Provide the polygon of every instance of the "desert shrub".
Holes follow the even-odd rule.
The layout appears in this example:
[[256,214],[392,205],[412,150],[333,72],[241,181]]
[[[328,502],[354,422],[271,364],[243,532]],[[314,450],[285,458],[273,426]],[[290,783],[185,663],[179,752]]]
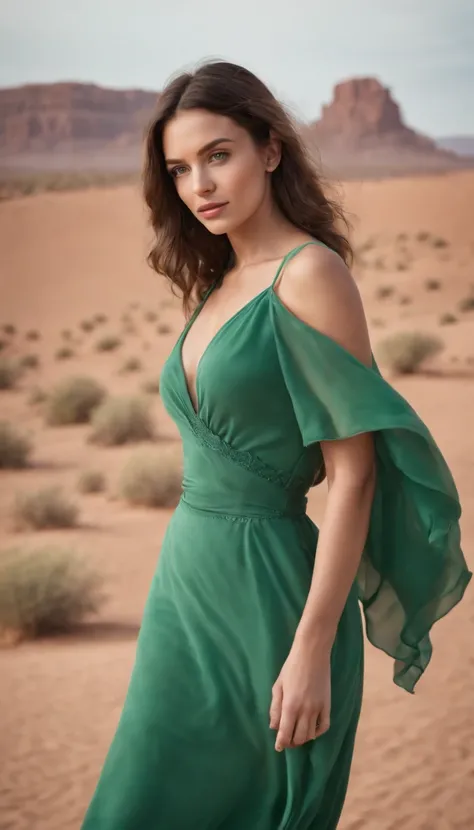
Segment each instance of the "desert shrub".
[[458,307],[461,312],[466,312],[474,310],[474,293],[462,299],[458,302]]
[[429,232],[425,231],[421,231],[417,233],[416,237],[417,241],[422,242],[427,242],[430,237],[430,236]]
[[146,381],[142,384],[142,391],[146,394],[159,394],[160,391],[159,378],[155,379],[151,379]]
[[8,336],[12,336],[16,334],[16,327],[12,324],[4,324],[3,327],[3,332]]
[[181,491],[182,473],[181,457],[177,451],[173,452],[169,449],[152,452],[141,450],[131,457],[123,469],[119,484],[120,495],[131,504],[155,508],[175,506],[180,498]]
[[32,354],[27,354],[22,357],[19,362],[20,367],[26,369],[34,369],[39,367],[40,361],[38,355]]
[[157,327],[157,333],[161,335],[163,335],[171,333],[171,327],[166,323],[160,323]]
[[440,289],[441,285],[441,284],[440,280],[436,279],[429,279],[425,281],[425,286],[426,290],[431,291],[435,291]]
[[51,528],[69,528],[77,525],[78,507],[65,497],[60,487],[52,485],[35,491],[17,494],[14,502],[13,513],[16,529],[20,530],[28,528],[39,530]]
[[15,387],[18,380],[21,375],[21,368],[18,362],[7,358],[0,358],[0,390],[12,389]]
[[0,352],[4,350],[8,345],[8,342],[3,339],[0,339]]
[[138,397],[111,397],[106,400],[95,410],[92,420],[92,432],[89,441],[105,446],[112,446],[141,441],[154,440],[155,432],[153,421],[149,409],[149,403],[146,398]]
[[136,372],[141,371],[143,367],[141,361],[136,357],[130,357],[124,363],[119,371],[120,374],[124,374]]
[[112,335],[106,335],[97,341],[96,346],[96,351],[111,351],[115,350],[121,346],[122,342],[118,336]]
[[28,405],[34,406],[43,403],[47,400],[48,396],[46,392],[42,388],[35,386],[30,391],[28,399]]
[[394,290],[393,286],[389,285],[382,285],[377,288],[375,293],[376,299],[384,299],[394,294]]
[[412,299],[410,296],[406,295],[402,295],[399,300],[400,305],[404,305],[402,306],[408,305],[412,303]]
[[0,421],[0,469],[19,469],[28,466],[28,459],[32,449],[32,445],[29,439],[25,436],[17,431],[16,427],[6,421]]
[[407,263],[402,261],[398,261],[396,264],[396,267],[397,271],[406,271],[408,267],[408,265]]
[[94,317],[93,319],[95,323],[99,325],[104,324],[106,323],[108,319],[106,315],[102,313],[97,313]]
[[432,241],[432,246],[435,248],[445,248],[448,246],[448,242],[444,239],[440,237],[434,237]]
[[400,332],[388,337],[378,345],[380,359],[393,371],[400,374],[407,374],[416,372],[424,361],[438,353],[444,348],[444,343],[439,337],[415,331],[416,332]]
[[146,322],[150,322],[151,323],[156,322],[158,315],[153,311],[148,311],[144,314],[144,318]]
[[67,346],[64,346],[57,349],[55,353],[55,360],[65,360],[70,359],[74,357],[75,353],[73,349]]
[[61,381],[53,388],[48,398],[45,414],[47,424],[57,426],[61,425],[85,423],[89,421],[93,412],[102,402],[107,394],[106,389],[94,379],[86,376],[72,376]]
[[0,555],[0,631],[22,637],[34,637],[67,630],[74,626],[89,614],[97,612],[105,597],[102,591],[102,578],[85,564],[72,550],[51,546],[46,546],[35,550],[12,548],[2,551]]
[[85,470],[79,476],[77,484],[78,489],[82,494],[103,492],[106,488],[106,480],[104,474],[98,470]]
[[458,318],[453,314],[449,312],[446,312],[441,315],[439,319],[439,324],[442,325],[447,325],[456,323]]
[[61,333],[62,338],[67,341],[71,341],[73,337],[72,332],[70,329],[64,329]]
[[29,330],[26,334],[25,336],[27,340],[32,341],[37,341],[40,339],[40,335],[39,331],[35,330]]
[[92,320],[83,320],[80,324],[80,328],[85,332],[87,333],[93,331],[95,327],[95,322]]

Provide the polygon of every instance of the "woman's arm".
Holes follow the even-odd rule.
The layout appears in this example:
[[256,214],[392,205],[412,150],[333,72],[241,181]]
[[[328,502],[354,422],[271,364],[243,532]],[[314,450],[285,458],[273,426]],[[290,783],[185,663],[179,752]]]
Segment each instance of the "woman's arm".
[[[330,654],[339,621],[359,565],[367,534],[375,484],[375,463],[372,434],[366,433],[352,438],[321,443],[327,473],[328,497],[324,518],[320,531],[311,586],[290,654],[274,686],[270,725],[278,730],[276,749],[297,745],[322,734],[329,728],[330,700]],[[371,365],[371,350],[365,317],[358,289],[346,266],[339,257],[326,249],[310,246],[288,264],[276,291],[288,309],[306,323],[335,340],[362,362]]]

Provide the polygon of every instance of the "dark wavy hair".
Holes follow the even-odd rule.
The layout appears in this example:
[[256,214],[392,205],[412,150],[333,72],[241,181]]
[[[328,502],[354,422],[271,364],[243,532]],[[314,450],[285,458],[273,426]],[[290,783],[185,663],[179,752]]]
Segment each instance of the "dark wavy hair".
[[325,194],[316,162],[307,150],[296,125],[284,107],[261,80],[244,67],[224,61],[205,62],[195,72],[184,72],[170,81],[161,94],[156,111],[147,130],[143,176],[144,195],[155,237],[154,243],[147,257],[147,262],[156,272],[165,276],[181,290],[184,309],[189,312],[193,297],[198,302],[212,282],[232,267],[233,251],[227,235],[213,235],[201,224],[178,196],[174,182],[165,166],[162,139],[165,124],[179,111],[201,108],[230,118],[247,130],[257,145],[263,145],[270,139],[270,129],[281,144],[281,161],[271,176],[272,194],[279,209],[292,224],[324,243],[340,255],[347,264],[352,260],[352,250],[347,237],[348,223],[340,206]]

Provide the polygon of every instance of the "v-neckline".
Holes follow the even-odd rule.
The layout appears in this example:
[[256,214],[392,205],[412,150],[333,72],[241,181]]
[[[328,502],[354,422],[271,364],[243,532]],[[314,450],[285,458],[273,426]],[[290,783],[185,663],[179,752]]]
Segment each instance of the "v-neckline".
[[193,392],[195,396],[195,403],[191,394],[187,376],[185,370],[182,356],[183,344],[191,328],[202,311],[207,301],[217,286],[222,281],[222,277],[216,278],[196,308],[181,334],[176,345],[178,354],[182,380],[188,405],[195,419],[200,420],[201,403],[199,392],[199,376],[201,365],[207,354],[216,341],[227,328],[246,311],[250,309],[254,304],[265,295],[274,292],[274,287],[281,272],[288,260],[300,250],[310,244],[325,245],[317,239],[309,240],[290,250],[281,260],[271,283],[244,304],[222,324],[210,340],[201,355],[196,366]]
[[215,342],[227,328],[234,321],[244,312],[273,288],[273,283],[265,288],[245,303],[224,322],[211,338],[201,354],[196,366],[194,387],[195,403],[190,391],[188,379],[185,370],[183,360],[183,345],[190,330],[202,311],[208,299],[220,281],[216,280],[211,287],[203,299],[198,305],[182,332],[177,344],[177,348],[182,378],[187,400],[193,414],[196,418],[200,417],[201,404],[198,385],[199,383],[199,374],[202,362],[208,352]]

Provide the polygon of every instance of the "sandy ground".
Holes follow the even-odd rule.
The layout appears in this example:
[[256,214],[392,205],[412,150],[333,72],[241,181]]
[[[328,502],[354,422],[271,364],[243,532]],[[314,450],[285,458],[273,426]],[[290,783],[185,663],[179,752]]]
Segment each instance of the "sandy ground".
[[[179,305],[143,262],[149,237],[138,192],[131,187],[40,196],[0,204],[0,246],[2,254],[0,329],[10,322],[18,329],[6,348],[10,356],[36,353],[41,367],[25,374],[17,391],[0,392],[1,414],[33,434],[35,446],[32,469],[0,474],[0,547],[65,542],[84,554],[105,577],[109,599],[100,616],[74,635],[19,645],[0,652],[1,765],[0,782],[0,830],[74,830],[79,827],[119,716],[133,659],[142,610],[170,511],[132,509],[114,496],[118,474],[134,448],[102,449],[86,443],[87,427],[45,428],[40,410],[27,403],[32,386],[48,389],[60,377],[83,372],[104,381],[112,392],[135,392],[144,378],[155,378],[182,325]],[[353,220],[358,259],[354,271],[362,292],[375,348],[385,333],[402,328],[435,331],[445,340],[445,350],[427,374],[393,382],[425,419],[452,467],[463,502],[462,529],[466,556],[473,567],[474,505],[472,413],[474,409],[474,312],[461,312],[456,305],[474,286],[474,234],[472,226],[474,173],[348,184],[340,188]],[[433,629],[434,661],[412,697],[391,683],[391,660],[367,644],[366,692],[350,785],[341,829],[354,830],[470,830],[474,825],[474,648],[473,644],[474,592],[469,588],[463,603]],[[13,533],[10,514],[14,493],[50,483],[60,484],[81,505],[80,526],[74,530]],[[107,472],[108,488],[106,494],[82,496],[75,489],[79,471],[94,465]],[[99,354],[92,348],[100,333],[122,333],[123,344],[117,352]],[[175,440],[177,433],[156,396],[152,407],[162,438]],[[75,332],[75,357],[64,361],[54,359],[65,328]],[[138,356],[145,367],[138,375],[122,376],[118,371],[125,357]],[[101,311],[109,321],[88,334],[80,330],[80,322]],[[322,489],[311,496],[311,515],[318,521],[323,512],[325,495]],[[137,332],[123,334],[123,314],[131,317]],[[440,326],[439,319],[447,311],[457,316],[456,324]],[[25,332],[33,327],[42,333],[39,342],[26,341]],[[158,334],[157,323],[167,323],[170,333]],[[145,320],[146,312],[156,312],[158,320]],[[440,286],[429,289],[426,280],[437,280]]]

